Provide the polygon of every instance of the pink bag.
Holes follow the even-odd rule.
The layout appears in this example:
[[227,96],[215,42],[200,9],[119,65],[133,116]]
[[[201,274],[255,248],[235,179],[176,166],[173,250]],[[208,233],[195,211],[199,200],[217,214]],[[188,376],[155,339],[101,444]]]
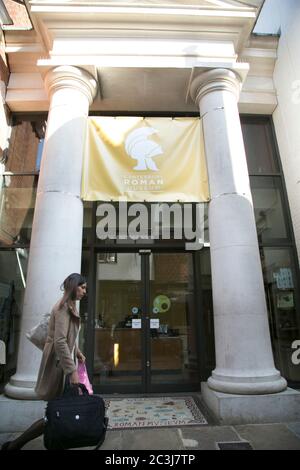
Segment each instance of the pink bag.
[[77,373],[78,371],[79,381],[80,383],[84,384],[87,389],[89,393],[89,394],[93,394],[93,390],[91,385],[89,379],[86,368],[85,363],[79,362],[78,361]]

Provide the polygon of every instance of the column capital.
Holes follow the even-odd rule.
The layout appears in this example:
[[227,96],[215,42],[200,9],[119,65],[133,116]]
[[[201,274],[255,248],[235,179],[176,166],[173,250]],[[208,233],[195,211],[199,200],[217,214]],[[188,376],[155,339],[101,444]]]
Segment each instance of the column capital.
[[237,73],[230,69],[221,68],[217,68],[207,71],[206,71],[196,77],[192,82],[190,88],[190,93],[193,100],[199,105],[201,98],[205,95],[214,91],[228,91],[234,94],[238,100],[242,85],[242,79]]
[[49,71],[46,76],[44,80],[45,85],[47,93],[50,97],[56,91],[60,89],[65,89],[69,88],[81,91],[88,99],[90,105],[91,105],[96,95],[97,89],[97,82],[90,73],[80,68],[72,66],[59,66]]

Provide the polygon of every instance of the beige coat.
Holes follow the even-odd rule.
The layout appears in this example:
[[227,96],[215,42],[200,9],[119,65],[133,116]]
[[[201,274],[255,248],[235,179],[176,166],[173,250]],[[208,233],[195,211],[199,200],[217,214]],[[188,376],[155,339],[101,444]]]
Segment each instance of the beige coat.
[[80,318],[76,309],[73,313],[67,306],[60,308],[58,301],[51,313],[48,329],[48,334],[41,361],[35,390],[39,398],[45,400],[49,400],[60,396],[63,392],[65,376],[76,370],[76,358],[79,351],[76,344],[76,340],[78,335],[80,323]]

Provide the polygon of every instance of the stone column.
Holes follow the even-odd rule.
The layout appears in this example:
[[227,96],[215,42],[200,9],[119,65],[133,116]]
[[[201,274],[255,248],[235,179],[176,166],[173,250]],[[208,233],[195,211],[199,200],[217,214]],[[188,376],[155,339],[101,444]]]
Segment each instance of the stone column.
[[216,355],[216,367],[207,383],[210,389],[221,392],[233,394],[268,394],[283,391],[287,385],[274,366],[264,289],[254,213],[244,146],[237,104],[242,81],[235,72],[225,69],[212,69],[195,78],[191,86],[191,97],[198,103],[203,121],[206,152],[211,198],[209,210],[210,245],[211,259]]
[[72,272],[80,272],[81,265],[83,215],[83,204],[80,198],[84,137],[89,107],[93,100],[97,86],[96,82],[90,74],[78,68],[69,66],[62,66],[48,72],[45,79],[45,85],[50,98],[50,103],[44,147],[40,172],[32,231],[25,297],[23,309],[17,368],[16,374],[11,378],[4,391],[10,397],[21,399],[35,399],[34,387],[42,353],[27,340],[25,333],[36,324],[44,313],[49,312],[62,295],[60,287],[64,279]]

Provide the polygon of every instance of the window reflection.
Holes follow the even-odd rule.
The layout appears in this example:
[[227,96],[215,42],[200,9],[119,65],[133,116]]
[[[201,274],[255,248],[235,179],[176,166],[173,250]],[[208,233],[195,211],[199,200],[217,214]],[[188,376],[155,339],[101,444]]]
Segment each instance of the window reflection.
[[279,168],[278,163],[274,139],[272,131],[270,118],[259,117],[241,116],[242,129],[246,153],[249,173],[250,175],[269,174],[275,174],[279,172]]
[[1,178],[0,197],[0,244],[5,246],[20,245],[29,245],[30,241],[37,186],[37,177],[29,175],[17,175],[5,173]]
[[258,238],[261,243],[273,239],[287,239],[287,231],[284,212],[283,210],[281,180],[271,177],[251,177],[251,188],[253,199],[256,223]]
[[152,267],[150,281],[150,314],[152,322],[151,335],[151,361],[152,383],[159,383],[163,381],[167,383],[196,383],[199,379],[197,344],[196,315],[193,268],[191,254],[153,254]]

